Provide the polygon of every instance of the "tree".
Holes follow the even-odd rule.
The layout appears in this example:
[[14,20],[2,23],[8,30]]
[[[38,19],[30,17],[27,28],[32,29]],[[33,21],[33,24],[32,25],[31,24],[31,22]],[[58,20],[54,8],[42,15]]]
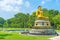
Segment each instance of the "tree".
[[24,26],[24,29],[27,25],[28,18],[29,14],[19,13],[15,15],[16,19],[17,17],[19,21],[23,28]]
[[[20,12],[16,14],[15,13],[14,17],[6,20],[8,22],[6,23],[5,21],[4,25],[6,26],[8,23],[8,27],[12,27],[17,28],[15,27],[22,28],[29,28],[34,26],[34,23],[36,19],[36,12],[32,12],[32,14],[26,13],[27,14],[23,13]],[[49,17],[49,19],[51,23],[51,24],[54,28],[58,28],[55,26],[59,26],[58,29],[60,27],[59,24],[60,26],[59,22],[60,21],[55,18],[55,17],[59,18],[56,16],[60,13],[59,12],[58,10],[52,10],[54,9],[49,10],[45,8],[43,8],[44,16]],[[1,23],[3,24],[2,20]],[[0,26],[2,26],[1,24]],[[56,22],[55,23],[55,21],[56,21]]]
[[3,27],[8,27],[8,24],[6,20],[3,25]]
[[3,27],[3,25],[5,21],[1,16],[0,18],[0,27]]
[[34,24],[36,17],[36,12],[31,12],[33,13],[29,16],[28,25],[29,27],[33,27],[34,25]]
[[45,16],[49,17],[50,23],[51,21],[51,26],[54,26],[54,22],[53,22],[52,18],[56,16],[59,12],[58,10],[52,10],[54,9],[48,10],[45,8],[43,10]]
[[52,18],[55,26],[55,28],[59,29],[58,28],[60,29],[60,12],[59,14]]
[[27,26],[29,18],[29,14],[27,13],[28,14],[22,13],[18,13],[16,14],[15,15],[13,18],[7,20],[8,26],[9,27],[18,27],[25,28],[29,26]]

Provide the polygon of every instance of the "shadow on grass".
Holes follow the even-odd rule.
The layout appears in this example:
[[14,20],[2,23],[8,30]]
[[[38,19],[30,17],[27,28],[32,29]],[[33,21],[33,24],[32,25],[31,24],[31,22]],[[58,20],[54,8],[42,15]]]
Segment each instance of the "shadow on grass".
[[0,34],[0,39],[5,39],[5,37],[13,35],[11,34]]

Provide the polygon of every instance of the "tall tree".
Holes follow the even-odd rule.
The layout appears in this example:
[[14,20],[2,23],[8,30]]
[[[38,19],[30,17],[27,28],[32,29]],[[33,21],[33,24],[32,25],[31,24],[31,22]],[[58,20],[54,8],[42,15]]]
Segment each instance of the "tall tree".
[[0,18],[0,27],[3,27],[3,25],[5,21],[1,16]]
[[59,14],[52,18],[55,25],[55,28],[60,29],[60,12]]

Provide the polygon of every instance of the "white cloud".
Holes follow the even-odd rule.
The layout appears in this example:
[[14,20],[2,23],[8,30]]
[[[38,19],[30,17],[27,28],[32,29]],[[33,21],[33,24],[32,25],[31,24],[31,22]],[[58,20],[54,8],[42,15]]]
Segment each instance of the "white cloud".
[[0,5],[1,7],[6,5],[7,4],[2,1],[0,1]]
[[[23,3],[24,4],[26,8],[27,6],[27,9],[30,5],[29,1],[25,1],[25,4],[23,2],[23,0],[4,0],[0,1],[0,10],[1,10],[9,12],[10,11],[14,11],[18,12],[20,9],[21,11],[20,7]],[[17,6],[13,6],[15,5],[19,5],[19,7]]]
[[28,1],[27,2],[26,0],[25,5],[27,8],[30,6],[30,2]]
[[41,3],[42,5],[45,4],[45,1],[42,1]]
[[23,0],[17,0],[16,3],[17,4],[19,5],[23,4]]
[[21,10],[17,7],[15,7],[14,10],[15,12],[19,12]]
[[7,11],[12,11],[13,9],[13,7],[9,5],[5,5],[7,6],[2,7],[2,10]]
[[53,0],[42,0],[41,3],[41,5],[43,5],[52,1]]
[[[0,1],[0,7],[2,10],[9,11],[19,11],[19,7],[17,6],[18,7],[13,7],[13,5],[22,5],[23,4],[23,0],[4,0]],[[11,4],[11,5],[10,6],[10,4]]]
[[15,4],[19,5],[23,4],[23,0],[3,0],[3,3],[8,4]]
[[7,12],[11,11],[18,12],[20,11],[19,7],[13,7],[9,5],[2,7],[2,11],[3,10]]

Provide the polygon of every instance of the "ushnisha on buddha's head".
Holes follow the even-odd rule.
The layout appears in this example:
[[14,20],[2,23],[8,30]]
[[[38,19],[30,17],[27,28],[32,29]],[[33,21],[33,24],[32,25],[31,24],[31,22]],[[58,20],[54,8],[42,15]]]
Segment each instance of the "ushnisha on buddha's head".
[[40,6],[38,6],[38,10],[42,10],[42,7]]

